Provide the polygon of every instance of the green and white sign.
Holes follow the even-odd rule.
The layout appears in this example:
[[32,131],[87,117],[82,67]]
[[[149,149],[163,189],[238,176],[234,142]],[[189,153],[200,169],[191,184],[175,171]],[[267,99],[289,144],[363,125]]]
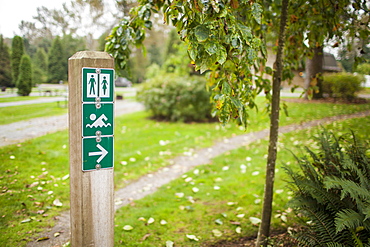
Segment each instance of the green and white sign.
[[87,171],[96,170],[113,167],[114,139],[114,69],[92,68],[83,68],[82,72],[82,152],[83,159],[82,166],[82,171]]
[[82,149],[83,157],[83,162],[82,166],[84,171],[94,170],[96,169],[113,168],[113,154],[114,136],[108,137],[101,137],[101,141],[97,142],[95,138],[83,138],[83,145]]
[[89,136],[96,136],[96,131],[100,131],[101,135],[113,135],[114,123],[114,103],[109,103],[105,104],[102,104],[98,109],[95,104],[83,104],[82,109],[83,114],[82,119],[82,128],[83,132],[82,134],[84,137]]
[[112,69],[87,68],[83,68],[82,74],[83,94],[82,96],[83,102],[95,102],[99,97],[101,102],[114,102],[114,70]]

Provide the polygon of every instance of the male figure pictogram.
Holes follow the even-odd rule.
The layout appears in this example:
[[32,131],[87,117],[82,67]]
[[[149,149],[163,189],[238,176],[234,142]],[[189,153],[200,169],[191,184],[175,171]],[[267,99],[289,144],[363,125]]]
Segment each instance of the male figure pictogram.
[[92,95],[90,94],[95,94],[95,86],[96,82],[94,76],[95,75],[91,75],[91,77],[89,81],[90,87],[90,93],[88,94]]

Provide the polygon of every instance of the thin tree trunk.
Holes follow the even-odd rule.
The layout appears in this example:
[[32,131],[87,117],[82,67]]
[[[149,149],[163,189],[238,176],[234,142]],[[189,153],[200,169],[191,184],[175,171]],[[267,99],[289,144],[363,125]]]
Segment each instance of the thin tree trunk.
[[314,53],[312,59],[308,58],[306,59],[305,78],[304,87],[306,91],[305,94],[305,99],[309,99],[312,98],[316,99],[321,98],[323,97],[322,90],[322,83],[323,61],[323,46],[318,46],[313,49]]
[[285,41],[285,34],[287,19],[287,13],[289,0],[282,0],[282,10],[281,14],[279,36],[278,47],[275,64],[275,70],[273,76],[273,82],[272,107],[270,119],[270,130],[268,154],[266,169],[266,176],[263,206],[261,224],[259,229],[256,247],[262,246],[267,246],[267,240],[269,236],[272,211],[273,191],[275,172],[275,166],[277,154],[277,145],[279,126],[280,93],[281,82],[283,67],[282,60]]

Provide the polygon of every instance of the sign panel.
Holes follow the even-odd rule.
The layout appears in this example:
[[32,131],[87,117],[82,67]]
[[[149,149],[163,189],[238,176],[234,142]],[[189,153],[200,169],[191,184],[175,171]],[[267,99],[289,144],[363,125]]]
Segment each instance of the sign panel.
[[82,70],[82,154],[83,159],[82,166],[82,171],[88,171],[113,167],[114,128],[114,69],[84,68]]
[[83,137],[96,136],[96,131],[100,131],[101,135],[113,135],[114,123],[114,103],[108,103],[106,104],[102,104],[98,109],[95,104],[83,104],[82,109],[82,126],[83,134],[82,132]]
[[83,68],[82,74],[82,78],[83,94],[82,96],[83,102],[95,102],[99,97],[101,102],[113,102],[114,98],[114,69],[86,68]]
[[114,158],[113,145],[114,145],[113,136],[108,137],[101,137],[101,139],[98,143],[96,138],[83,138],[83,145],[82,150],[83,156],[82,171],[86,171],[98,169],[110,168],[113,167],[113,156]]

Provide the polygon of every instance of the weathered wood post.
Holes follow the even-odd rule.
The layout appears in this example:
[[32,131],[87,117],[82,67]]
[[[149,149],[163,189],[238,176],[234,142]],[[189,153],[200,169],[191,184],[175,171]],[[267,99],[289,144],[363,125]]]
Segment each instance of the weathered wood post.
[[70,203],[71,225],[71,247],[80,247],[94,246],[101,247],[114,247],[114,195],[113,172],[113,161],[114,93],[114,59],[106,52],[83,51],[75,53],[69,60],[69,131],[70,165]]

